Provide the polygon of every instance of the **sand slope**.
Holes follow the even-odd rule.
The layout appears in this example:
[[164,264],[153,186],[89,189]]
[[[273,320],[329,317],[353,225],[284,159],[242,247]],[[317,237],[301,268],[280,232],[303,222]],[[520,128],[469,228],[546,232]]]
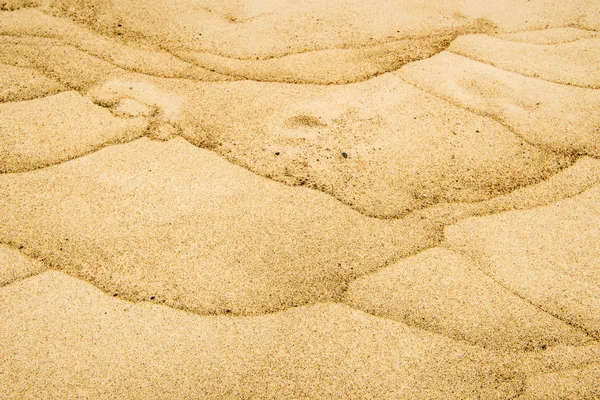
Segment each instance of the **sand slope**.
[[405,259],[376,273],[352,282],[346,296],[346,302],[356,308],[455,338],[490,348],[529,350],[549,347],[559,343],[580,345],[591,340],[587,335],[541,311],[500,286],[483,272],[473,261],[459,254],[444,249],[436,248]]
[[182,107],[182,135],[196,145],[213,149],[227,158],[260,174],[289,184],[306,185],[325,191],[362,212],[379,217],[394,217],[425,206],[446,201],[476,201],[485,199],[546,178],[572,162],[572,158],[535,148],[525,143],[500,124],[469,112],[439,99],[409,85],[393,75],[387,74],[366,82],[336,87],[308,86],[248,82],[208,83],[181,90],[187,100]]
[[[412,329],[398,323],[379,319],[341,305],[323,304],[253,318],[200,317],[145,303],[134,305],[106,295],[89,285],[58,272],[49,272],[13,285],[0,292],[0,317],[5,323],[0,326],[0,343],[2,347],[0,370],[3,383],[0,387],[0,395],[6,399],[35,399],[42,389],[48,399],[92,397],[106,399],[157,397],[167,399],[205,398],[215,399],[226,398],[375,399],[380,397],[438,399],[476,397],[490,399],[516,395],[522,384],[522,376],[511,369],[516,367],[509,357],[487,354],[480,349]],[[129,346],[132,340],[140,341],[141,346]]]
[[2,244],[0,247],[0,287],[27,277],[32,275],[36,275],[48,269],[40,262],[25,256],[18,249]]
[[[466,35],[453,41],[448,51],[504,69],[524,75],[563,84],[600,89],[600,72],[598,66],[600,62],[600,38],[584,38],[571,42],[548,45],[542,44],[517,43],[484,35]],[[555,68],[558,64],[562,68]],[[527,62],[523,62],[526,58]]]
[[[401,69],[397,74],[408,81],[453,103],[498,120],[530,143],[560,151],[582,153],[596,156],[600,155],[600,143],[598,139],[600,116],[596,111],[600,106],[600,91],[589,89],[557,84],[508,72],[449,52],[443,52],[429,59],[411,64]],[[556,64],[557,69],[562,64]]]
[[[188,78],[202,80],[227,80],[228,78],[188,63],[163,50],[130,42],[125,43],[113,37],[100,35],[84,26],[62,18],[57,18],[46,14],[36,9],[24,9],[10,13],[0,20],[0,34],[21,38],[32,37],[43,37],[54,40],[65,46],[75,47],[80,52],[124,69],[145,74],[175,78]],[[81,54],[77,57],[85,57]],[[43,60],[37,59],[41,63]]]
[[597,262],[599,254],[598,227],[600,187],[596,186],[573,198],[557,202],[551,205],[526,211],[509,212],[481,218],[464,220],[446,229],[445,234],[448,247],[465,252],[478,261],[485,272],[510,290],[551,314],[586,332],[597,340],[600,330],[600,278]]
[[0,0],[0,398],[201,399],[465,399],[592,399],[599,398],[600,316],[600,209],[600,2],[593,0],[562,2],[554,0],[403,0],[366,2],[355,0],[231,0]]
[[[132,299],[151,299],[203,313],[256,313],[334,297],[343,289],[344,282],[400,256],[431,246],[440,230],[436,222],[416,218],[394,221],[370,219],[319,192],[303,188],[291,188],[254,175],[180,139],[164,143],[145,139],[124,145],[114,146],[54,167],[22,174],[0,175],[0,240],[24,246],[24,251],[45,260],[53,266],[92,280],[107,291],[122,294]],[[26,195],[33,190],[39,194],[33,197]]]

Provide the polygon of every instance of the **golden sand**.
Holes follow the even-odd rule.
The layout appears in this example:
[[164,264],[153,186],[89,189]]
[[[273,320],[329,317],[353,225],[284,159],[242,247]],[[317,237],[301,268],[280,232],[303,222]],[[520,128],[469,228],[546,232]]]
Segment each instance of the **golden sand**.
[[597,399],[600,391],[600,3],[593,0],[491,0],[309,1],[289,0],[0,0],[0,399],[541,399]]

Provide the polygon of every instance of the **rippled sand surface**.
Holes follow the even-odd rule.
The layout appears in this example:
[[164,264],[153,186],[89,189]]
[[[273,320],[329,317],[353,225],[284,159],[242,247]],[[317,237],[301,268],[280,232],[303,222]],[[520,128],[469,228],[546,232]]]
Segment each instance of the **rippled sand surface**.
[[593,0],[557,1],[293,0],[0,0],[0,399],[600,399],[600,3]]

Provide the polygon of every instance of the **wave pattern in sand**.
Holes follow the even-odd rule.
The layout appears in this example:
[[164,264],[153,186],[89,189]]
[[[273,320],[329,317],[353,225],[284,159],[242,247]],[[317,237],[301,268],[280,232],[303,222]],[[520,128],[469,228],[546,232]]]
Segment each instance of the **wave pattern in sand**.
[[597,398],[600,394],[600,302],[600,209],[600,46],[597,1],[503,1],[278,1],[0,0],[0,399],[70,398],[320,398],[324,399],[409,398]]

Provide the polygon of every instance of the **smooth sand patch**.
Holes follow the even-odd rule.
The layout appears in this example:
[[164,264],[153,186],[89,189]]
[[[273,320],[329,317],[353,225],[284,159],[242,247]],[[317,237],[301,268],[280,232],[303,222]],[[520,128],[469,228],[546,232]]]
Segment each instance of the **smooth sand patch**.
[[596,186],[575,197],[531,210],[508,212],[484,217],[468,219],[446,228],[445,235],[447,247],[464,252],[474,258],[485,272],[509,289],[544,310],[572,325],[580,328],[596,339],[600,338],[600,276],[597,264],[600,253],[599,229],[600,225],[600,187]]
[[511,32],[529,30],[536,30],[569,26],[577,26],[600,10],[600,4],[594,1],[586,0],[580,0],[565,2],[550,0],[531,0],[527,1],[515,0],[505,0],[501,1],[493,0],[478,1],[474,0],[443,0],[444,3],[471,17],[486,18],[495,23],[500,31]]
[[461,399],[473,397],[485,399],[504,399],[515,395],[522,386],[523,379],[515,356],[493,353],[411,328],[396,322],[380,319],[342,305],[327,303],[256,317],[201,317],[146,303],[132,304],[106,295],[89,284],[52,270],[0,290],[0,344],[0,394],[3,399],[37,399],[42,392],[47,399],[91,398],[100,399],[147,398],[178,399],[200,398],[213,399],[233,398],[364,399],[397,398],[426,399]]
[[87,23],[108,34],[114,34],[119,27],[126,38],[129,32],[138,32],[156,42],[171,48],[185,48],[198,51],[206,51],[237,58],[269,57],[320,49],[370,45],[378,42],[409,37],[428,36],[441,29],[460,29],[478,19],[485,18],[502,31],[551,28],[575,25],[597,11],[600,6],[588,0],[561,2],[546,0],[524,1],[512,0],[500,3],[495,0],[477,1],[468,0],[431,2],[423,0],[379,1],[366,3],[358,0],[339,0],[324,2],[320,0],[263,2],[252,0],[216,5],[214,0],[194,1],[187,0],[146,2],[141,0],[117,1],[109,3],[96,0],[88,0],[83,7],[75,0],[44,0],[43,4],[48,11]]
[[549,44],[520,43],[486,35],[466,35],[458,38],[449,46],[448,51],[516,73],[557,83],[599,89],[600,83],[600,38],[585,38],[567,43]]
[[413,217],[395,221],[367,218],[323,193],[305,188],[292,188],[255,175],[179,138],[168,142],[155,142],[143,139],[127,144],[105,148],[93,154],[43,170],[0,176],[0,240],[24,246],[24,251],[45,261],[54,267],[90,280],[108,292],[121,294],[133,300],[154,300],[204,313],[257,313],[338,297],[346,282],[402,256],[433,246],[442,228],[436,222]]
[[590,337],[549,315],[500,286],[489,277],[469,258],[442,248],[435,248],[402,260],[373,274],[361,278],[351,283],[345,297],[345,302],[353,307],[372,314],[386,317],[444,335],[458,340],[462,340],[489,348],[509,350],[540,350],[557,344],[578,345],[591,341]]
[[94,104],[76,92],[70,91],[43,98],[20,102],[0,104],[0,148],[0,173],[25,171],[43,167],[81,156],[107,144],[130,141],[142,135],[147,125],[146,119],[140,117],[127,119],[115,117],[107,110]]
[[41,262],[30,258],[21,253],[18,249],[2,244],[0,244],[0,287],[21,279],[43,272],[47,269]]
[[[413,63],[402,68],[397,74],[413,84],[463,107],[498,120],[530,143],[569,153],[581,153],[600,157],[600,142],[599,137],[600,115],[597,111],[600,107],[600,91],[596,90],[557,84],[513,73],[448,52],[443,52],[429,59]],[[556,69],[560,69],[560,65],[556,64]]]

